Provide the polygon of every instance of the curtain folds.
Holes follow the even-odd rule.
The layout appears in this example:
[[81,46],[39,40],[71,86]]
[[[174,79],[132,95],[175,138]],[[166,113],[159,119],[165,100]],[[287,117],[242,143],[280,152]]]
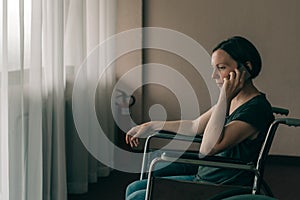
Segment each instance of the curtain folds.
[[67,199],[65,150],[64,89],[63,40],[64,34],[63,2],[59,0],[50,1],[32,0],[6,0],[1,2],[1,43],[3,47],[1,53],[1,126],[1,148],[6,147],[0,152],[1,160],[1,198],[6,200],[53,199]]
[[[71,1],[65,1],[66,6],[65,15],[66,20],[65,29],[65,50],[66,76],[66,137],[67,141],[66,145],[67,151],[67,167],[68,193],[83,193],[88,191],[88,183],[93,182],[97,182],[99,177],[108,176],[110,173],[110,168],[97,161],[86,149],[82,143],[75,127],[72,112],[72,93],[74,82],[76,75],[82,66],[83,61],[86,61],[87,68],[83,71],[84,75],[84,79],[80,84],[84,88],[81,95],[89,105],[87,109],[81,114],[88,115],[96,110],[102,117],[98,120],[102,122],[102,127],[109,138],[114,141],[114,123],[112,115],[110,111],[110,98],[115,80],[115,74],[114,69],[107,70],[101,78],[101,73],[107,64],[105,60],[101,59],[97,56],[96,62],[91,64],[97,65],[96,68],[90,66],[90,55],[96,52],[100,44],[111,35],[115,33],[115,28],[116,24],[115,20],[116,0],[93,0],[85,1],[81,0]],[[96,128],[89,122],[93,120],[86,118],[86,135],[89,135],[90,130]],[[98,82],[99,78],[99,85],[94,92],[92,82]],[[95,94],[95,98],[92,102],[86,97]],[[114,155],[108,155],[112,160]]]
[[[82,193],[88,190],[88,182],[96,182],[99,176],[108,176],[110,169],[93,158],[84,147],[77,134],[72,115],[72,90],[76,74],[87,55],[102,41],[115,32],[115,0],[4,0],[0,0],[0,143],[0,200],[33,200],[37,199],[50,200],[66,200],[68,191],[72,193]],[[105,102],[104,110],[110,102],[108,98],[114,83],[114,70],[108,70],[102,82],[104,87],[98,89],[96,99]],[[104,114],[106,131],[110,134],[109,136],[113,141],[114,135],[114,124],[110,112]],[[86,80],[98,79],[99,73],[105,65],[99,65],[98,71],[86,71]],[[93,92],[88,89],[90,85],[86,84],[87,92]],[[103,111],[103,107],[98,109]]]
[[1,72],[0,81],[0,112],[1,110],[0,119],[0,178],[1,176],[0,183],[0,200],[9,199],[9,152],[8,117],[7,119],[8,111],[8,71],[7,66],[8,58],[7,51],[8,53],[7,34],[7,0],[2,0],[0,7],[0,31],[0,47],[0,74]]

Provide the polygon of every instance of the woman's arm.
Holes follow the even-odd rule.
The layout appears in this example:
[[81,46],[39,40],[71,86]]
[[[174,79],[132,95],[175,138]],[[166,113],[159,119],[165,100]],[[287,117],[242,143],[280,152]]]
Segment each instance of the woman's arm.
[[216,105],[214,110],[211,115],[210,119],[204,132],[201,146],[200,147],[200,153],[204,155],[213,155],[222,151],[226,149],[234,146],[250,136],[255,137],[259,133],[257,129],[245,122],[236,120],[231,122],[225,126],[224,126],[226,114],[227,113],[226,106],[226,100],[221,97]]
[[127,144],[130,144],[131,147],[136,146],[138,146],[139,142],[138,138],[150,136],[149,135],[156,131],[163,130],[174,132],[184,135],[190,136],[194,136],[198,134],[203,134],[205,128],[212,112],[213,108],[213,106],[211,109],[206,112],[196,119],[194,120],[187,120],[169,121],[163,122],[165,121],[151,121],[134,127],[130,130],[127,133],[125,139]]
[[[234,121],[225,126],[225,119],[229,111],[230,105],[232,100],[241,89],[243,87],[244,81],[243,81],[245,73],[241,74],[237,69],[235,72],[235,76],[231,75],[229,79],[224,79],[224,84],[221,91],[218,101],[214,108],[210,118],[205,129],[203,136],[202,142],[200,148],[200,153],[204,155],[212,155],[222,151],[233,146],[237,144],[243,140],[251,136],[254,137],[258,134],[258,130],[249,124],[245,122],[239,121]],[[242,81],[239,80],[242,79]]]

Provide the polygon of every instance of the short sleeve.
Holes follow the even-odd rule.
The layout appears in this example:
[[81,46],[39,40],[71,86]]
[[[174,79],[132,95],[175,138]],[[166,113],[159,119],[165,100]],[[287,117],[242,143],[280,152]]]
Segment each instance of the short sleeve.
[[273,113],[272,112],[272,108],[268,101],[266,99],[264,95],[259,95],[259,96],[252,99],[241,106],[233,113],[230,115],[226,123],[236,120],[244,121],[244,122],[248,123],[257,129],[264,132],[267,131],[268,128],[270,124],[274,119]]

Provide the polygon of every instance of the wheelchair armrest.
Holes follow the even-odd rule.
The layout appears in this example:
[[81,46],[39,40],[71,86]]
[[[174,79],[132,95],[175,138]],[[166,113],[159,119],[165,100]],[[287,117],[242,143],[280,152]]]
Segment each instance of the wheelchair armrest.
[[202,136],[198,135],[194,136],[189,136],[178,134],[177,133],[163,130],[161,130],[159,131],[153,135],[152,136],[152,137],[168,139],[175,139],[179,140],[190,141],[201,142],[202,140]]
[[[185,151],[198,152],[199,150],[200,144],[202,140],[202,136],[198,136],[198,135],[194,137],[192,136],[188,136],[182,135],[172,132],[162,130],[148,137],[145,145],[146,151],[147,152],[151,150],[161,149],[165,147],[168,145],[167,149],[164,150],[178,150]],[[186,144],[190,144],[190,148],[187,148]]]
[[207,166],[214,167],[231,168],[245,170],[256,172],[255,166],[253,162],[249,162],[249,163],[234,159],[226,158],[218,156],[205,156],[205,157],[198,153],[194,153],[188,152],[184,153],[176,152],[164,152],[161,156],[161,160],[163,161],[172,162],[187,163],[189,164]]
[[178,152],[164,152],[163,155],[165,156],[174,157],[178,157],[184,159],[204,160],[208,161],[221,162],[227,162],[237,164],[250,164],[245,162],[244,162],[240,160],[229,158],[227,158],[219,156],[203,156],[203,155],[198,153],[186,152],[182,154]]

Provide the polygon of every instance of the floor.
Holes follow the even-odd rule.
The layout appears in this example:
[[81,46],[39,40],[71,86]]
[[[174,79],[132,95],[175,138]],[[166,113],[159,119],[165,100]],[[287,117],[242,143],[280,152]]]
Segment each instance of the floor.
[[[276,158],[269,162],[266,167],[265,174],[265,178],[268,183],[272,189],[276,198],[282,200],[300,200],[300,195],[298,192],[299,188],[298,184],[300,179],[300,166],[299,157],[295,163],[295,159],[288,159]],[[128,184],[133,181],[139,178],[139,174],[130,174],[117,171],[113,171],[109,177],[105,178],[101,178],[98,183],[89,185],[89,192],[85,194],[75,195],[68,194],[68,200],[120,200],[124,199],[125,189]]]
[[131,174],[118,171],[114,170],[109,177],[101,178],[98,182],[98,183],[89,184],[89,192],[84,194],[74,195],[69,194],[68,196],[68,200],[120,200],[124,199],[125,193],[125,189],[128,184],[139,178],[139,174]]
[[265,178],[267,182],[271,188],[273,192],[275,197],[281,200],[299,200],[300,198],[299,188],[300,172],[300,164],[298,156],[295,161],[295,159],[281,159],[275,160],[267,165],[265,171]]

